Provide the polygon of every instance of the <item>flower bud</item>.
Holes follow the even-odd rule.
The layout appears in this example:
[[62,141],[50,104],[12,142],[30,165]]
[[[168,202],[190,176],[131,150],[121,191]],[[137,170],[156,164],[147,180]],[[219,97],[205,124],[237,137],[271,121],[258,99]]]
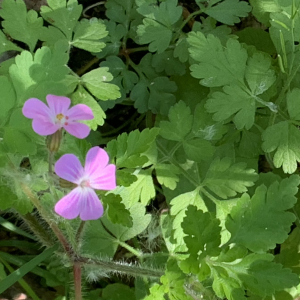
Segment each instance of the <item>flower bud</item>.
[[50,152],[57,152],[59,149],[61,143],[62,137],[62,129],[58,129],[54,134],[47,136],[46,141],[46,145]]

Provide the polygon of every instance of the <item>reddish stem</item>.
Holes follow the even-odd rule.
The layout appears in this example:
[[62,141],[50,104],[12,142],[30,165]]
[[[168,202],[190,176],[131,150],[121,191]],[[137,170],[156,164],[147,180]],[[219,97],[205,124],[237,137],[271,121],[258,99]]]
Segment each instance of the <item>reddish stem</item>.
[[81,289],[82,289],[81,282],[81,267],[80,263],[76,263],[75,261],[73,268],[74,281],[75,291],[75,300],[82,300],[82,296]]

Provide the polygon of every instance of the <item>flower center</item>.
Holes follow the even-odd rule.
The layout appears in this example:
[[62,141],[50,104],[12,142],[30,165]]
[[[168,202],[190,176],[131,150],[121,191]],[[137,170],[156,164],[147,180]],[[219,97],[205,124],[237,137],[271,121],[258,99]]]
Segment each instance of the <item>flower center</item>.
[[60,126],[64,126],[68,125],[67,119],[68,121],[69,117],[64,115],[65,114],[60,113],[56,115],[56,119],[55,123],[58,124],[62,125]]
[[80,184],[78,185],[83,188],[88,187],[90,187],[90,183],[89,180],[82,180]]

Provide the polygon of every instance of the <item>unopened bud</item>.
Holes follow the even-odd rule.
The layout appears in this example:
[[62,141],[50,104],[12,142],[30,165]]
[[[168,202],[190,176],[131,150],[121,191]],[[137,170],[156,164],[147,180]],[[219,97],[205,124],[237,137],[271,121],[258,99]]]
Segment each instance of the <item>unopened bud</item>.
[[62,129],[58,129],[54,134],[47,136],[46,141],[47,148],[48,148],[50,152],[57,152],[59,149],[61,143],[62,137]]

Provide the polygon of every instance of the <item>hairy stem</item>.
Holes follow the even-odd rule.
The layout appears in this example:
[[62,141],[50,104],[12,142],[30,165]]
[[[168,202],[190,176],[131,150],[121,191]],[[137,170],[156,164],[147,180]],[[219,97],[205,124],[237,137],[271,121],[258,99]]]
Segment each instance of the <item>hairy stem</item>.
[[75,262],[79,262],[82,263],[86,265],[91,265],[95,266],[96,265],[109,272],[115,272],[136,277],[136,276],[152,278],[159,278],[166,273],[162,270],[153,269],[147,268],[143,266],[133,265],[111,261],[106,261],[98,259],[94,259],[82,257],[77,257]]

